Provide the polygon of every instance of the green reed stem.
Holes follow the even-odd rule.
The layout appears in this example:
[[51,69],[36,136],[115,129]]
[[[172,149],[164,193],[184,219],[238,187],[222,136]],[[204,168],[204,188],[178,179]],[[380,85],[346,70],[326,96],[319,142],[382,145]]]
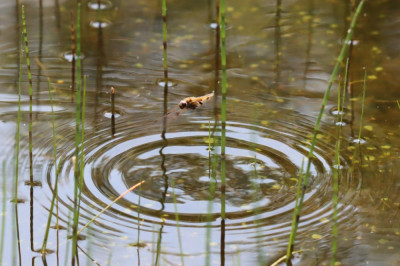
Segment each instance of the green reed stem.
[[177,202],[175,192],[175,182],[173,178],[171,179],[172,193],[174,205],[175,216],[177,227],[178,238],[179,246],[180,250],[181,264],[184,265],[184,261],[182,244],[181,237],[179,221],[179,217],[178,213]]
[[[71,211],[70,208],[68,213],[67,230],[67,236],[69,236],[71,232],[70,229],[71,231],[70,223],[71,225]],[[64,254],[65,254],[64,266],[67,266],[68,264],[68,260],[69,248],[70,246],[68,241],[65,246],[66,246],[66,249]]]
[[3,196],[2,203],[2,214],[3,212],[1,223],[1,231],[0,250],[0,262],[2,262],[3,255],[4,239],[5,225],[6,219],[5,221],[6,215],[6,195],[7,197],[6,190],[6,159],[5,161],[4,159],[2,169],[3,167],[3,181],[2,198]]
[[113,264],[111,264],[112,260],[112,252],[111,249],[109,255],[107,259],[107,265],[109,266]]
[[[299,206],[300,198],[302,187],[304,175],[303,169],[304,171],[304,158],[303,158],[301,166],[299,173],[298,185],[296,195],[295,206],[293,214],[292,222],[292,226],[291,231],[295,230],[294,227],[295,226],[297,217],[299,217],[300,213]],[[290,234],[289,244],[290,243],[294,243],[295,239],[295,234]],[[288,248],[286,256],[286,261],[291,255],[291,251],[290,253]]]
[[213,136],[211,128],[211,122],[209,121],[208,151],[209,155],[209,168],[210,166],[209,173],[210,182],[209,191],[209,197],[207,210],[208,216],[207,214],[206,247],[206,257],[205,266],[209,266],[210,264],[211,245],[210,247],[211,240],[211,223],[213,207],[213,199],[215,198],[216,184],[216,172],[218,161],[217,153],[215,151],[212,155],[211,152],[212,150],[211,143],[213,143],[215,147],[216,138]]
[[[260,200],[260,195],[258,195],[260,192],[260,185],[255,181],[253,181],[258,179],[257,162],[256,157],[254,158],[253,167],[253,175],[251,185],[254,192],[252,197],[252,201],[255,203],[254,207],[254,211],[255,219],[254,221],[257,240],[257,250],[258,256],[257,261],[258,259],[258,265],[262,265],[266,263],[264,262],[263,261],[263,253],[262,246],[263,248],[262,239],[262,232],[260,226],[260,219],[261,219],[260,215],[259,204],[256,203]],[[252,143],[257,143],[255,139]]]
[[[12,232],[13,234],[11,246],[12,246],[11,255],[11,265],[17,265],[17,257],[16,255],[17,251],[17,247],[20,252],[19,243],[20,243],[19,232],[18,213],[18,211],[17,202],[14,202],[15,204],[13,209],[12,212],[11,222],[12,226]],[[15,238],[14,235],[14,231],[15,233]]]
[[17,126],[15,140],[16,145],[15,148],[16,152],[15,157],[15,181],[14,196],[14,200],[17,205],[18,201],[18,192],[19,170],[19,163],[20,141],[20,126],[22,118],[21,105],[22,82],[22,66],[23,62],[22,49],[22,45],[21,43],[20,56],[19,68],[18,77],[18,101],[17,122]]
[[400,109],[400,103],[397,99],[397,104],[399,111]]
[[157,243],[156,250],[156,256],[154,264],[156,266],[160,265],[159,262],[160,260],[161,262],[161,249],[162,237],[162,233],[164,225],[164,220],[160,225],[158,233]]
[[341,81],[339,81],[338,91],[337,102],[337,119],[340,119],[341,115],[340,117],[341,107],[341,99],[342,101],[341,96]]
[[[343,122],[344,109],[345,95],[347,89],[348,83],[349,70],[350,66],[350,61],[349,56],[346,61],[345,72],[345,77],[343,89],[342,94],[341,96],[340,91],[340,86],[339,84],[338,97],[338,117],[340,124]],[[341,133],[341,127],[339,127],[340,131]]]
[[49,212],[47,224],[44,238],[41,250],[42,254],[46,254],[46,248],[49,232],[53,211],[55,203],[55,200],[58,196],[58,186],[59,170],[57,164],[57,150],[56,141],[55,122],[55,118],[53,106],[53,100],[50,83],[50,79],[47,80],[48,84],[49,96],[51,104],[52,127],[53,139],[53,151],[54,159],[55,179],[55,183],[53,195]]
[[[136,241],[138,256],[138,263],[136,264],[140,265],[140,258],[139,254],[140,242],[141,222],[140,218],[141,210],[141,202],[142,188],[143,187],[139,186],[138,198],[137,211],[137,243]],[[110,257],[112,252],[110,250]],[[143,181],[142,179],[141,181]]]
[[[349,83],[348,79],[349,75],[350,61],[350,56],[348,56],[346,60],[345,74],[344,77],[344,89],[343,91],[345,92],[347,89],[349,84],[347,83]],[[344,98],[345,97],[345,93],[343,93],[342,97]],[[344,104],[344,101],[343,102]],[[339,108],[338,109],[339,111]]]
[[162,0],[162,12],[163,26],[162,24],[163,32],[163,59],[164,77],[166,86],[168,86],[168,66],[167,47],[167,9],[166,0]]
[[[333,195],[332,199],[333,203],[333,213],[332,238],[333,236],[332,243],[332,253],[331,266],[334,266],[336,262],[337,247],[338,227],[337,220],[338,222],[338,212],[337,207],[338,203],[339,185],[339,169],[334,168],[333,173]],[[340,140],[339,138],[336,142],[335,151],[335,167],[340,167],[339,151],[340,149]]]
[[212,137],[211,130],[211,120],[209,120],[208,131],[209,131],[208,134],[209,132],[208,137],[208,150],[207,148],[209,157],[210,158],[212,148],[211,143],[211,141],[213,141],[211,137]]
[[366,89],[367,75],[367,71],[365,71],[364,76],[363,92],[362,101],[362,108],[361,112],[360,123],[358,137],[359,143],[360,143],[362,131],[363,121],[365,106],[365,99]]
[[226,36],[225,13],[225,0],[221,0],[220,13],[221,37],[221,56],[222,78],[222,91],[221,114],[221,193],[221,218],[225,220],[225,197],[226,175],[226,164],[225,160],[226,138],[226,103],[227,85],[226,62]]
[[[87,77],[85,74],[83,82],[83,89],[82,102],[81,109],[82,107],[81,114],[81,130],[80,151],[80,172],[79,170],[80,176],[79,193],[78,197],[79,201],[78,208],[80,208],[80,202],[83,185],[84,173],[84,158],[85,160],[83,148],[84,150],[84,140],[85,120],[86,100],[86,83]],[[77,79],[80,80],[80,78]]]
[[241,255],[240,249],[237,249],[237,253],[236,251],[237,255],[237,266],[240,266],[241,264],[241,260],[240,253]]
[[30,173],[30,181],[32,184],[33,180],[33,154],[32,149],[33,151],[32,142],[32,111],[33,95],[33,91],[32,78],[30,61],[29,54],[28,40],[27,33],[26,21],[25,16],[24,5],[22,5],[22,15],[23,31],[25,47],[26,61],[27,68],[28,72],[29,88],[29,100],[30,104],[29,105],[29,141]]
[[77,39],[76,37],[77,45],[77,53],[76,51],[77,59],[77,79],[76,102],[76,121],[75,144],[75,155],[74,176],[75,180],[74,189],[74,206],[72,234],[72,265],[75,265],[75,257],[77,253],[77,237],[78,235],[77,228],[79,220],[79,196],[78,191],[80,187],[80,163],[84,163],[77,161],[80,159],[79,152],[80,151],[79,146],[82,145],[81,140],[81,34],[80,30],[81,16],[81,3],[78,3],[77,8],[77,24],[76,29]]
[[101,20],[102,13],[101,4],[100,0],[98,0],[98,4],[96,12],[97,21],[98,20],[100,24],[100,28],[102,27]]
[[[155,243],[156,243],[155,236],[156,238],[155,234],[156,228],[155,230],[155,225],[153,222],[152,227],[152,240],[151,244],[152,242],[151,250],[156,250]],[[152,265],[155,265],[155,252],[151,252],[151,259]]]
[[286,263],[290,263],[291,256],[293,249],[297,231],[298,225],[303,204],[304,198],[310,175],[311,164],[312,160],[318,133],[323,113],[330,93],[331,88],[337,76],[342,62],[348,49],[349,43],[353,35],[355,26],[360,13],[364,4],[365,0],[361,0],[352,19],[347,35],[338,58],[329,81],[328,87],[324,95],[321,106],[315,126],[313,136],[310,147],[304,179],[304,183],[302,185],[302,189],[298,206],[298,209],[296,217],[294,220],[294,224],[292,224],[292,228],[289,240],[287,252]]
[[[20,126],[22,118],[21,105],[22,83],[22,71],[23,57],[24,43],[23,45],[24,36],[27,36],[23,30],[22,34],[23,38],[21,38],[21,47],[19,50],[19,56],[20,62],[19,60],[18,83],[18,104],[17,125],[16,138],[15,171],[14,203],[15,205],[14,207],[15,223],[12,223],[16,233],[17,245],[14,245],[14,239],[13,237],[12,254],[12,264],[16,266],[16,257],[15,253],[16,253],[15,247],[17,246],[18,250],[19,260],[19,264],[22,265],[21,258],[20,237],[19,228],[18,203],[18,194],[19,172],[19,162],[20,140]],[[22,4],[22,10],[23,24],[25,24],[24,6]],[[28,46],[26,45],[25,49],[28,49]],[[27,43],[27,41],[24,42]],[[28,61],[28,55],[27,58]],[[32,103],[32,101],[29,102]]]
[[138,225],[137,240],[137,245],[139,248],[140,240],[140,235],[141,223],[140,219],[141,207],[141,200],[142,188],[140,185],[139,189],[138,202],[137,214],[138,212],[137,221]]
[[[257,153],[256,149],[257,149],[256,143],[258,143],[257,136],[256,134],[250,134],[249,144],[251,142],[251,149],[254,153],[254,158],[250,164],[253,166],[253,170],[250,175],[250,182],[253,193],[252,194],[252,201],[254,204],[252,208],[255,218],[253,222],[255,228],[255,232],[257,241],[257,257],[258,265],[262,265],[266,264],[263,257],[264,256],[263,247],[263,240],[261,224],[262,222],[259,202],[262,197],[262,193],[260,184],[258,181],[260,177],[258,174],[257,165],[257,156],[256,158]],[[258,121],[258,112],[254,107],[252,110],[252,115],[254,122]]]
[[209,192],[209,198],[207,210],[208,215],[207,216],[207,222],[206,243],[206,261],[205,265],[209,266],[211,262],[210,260],[211,250],[212,228],[212,224],[211,222],[213,214],[212,215],[213,209],[213,201],[215,197],[215,193],[217,188],[216,173],[217,166],[218,162],[218,158],[217,154],[214,154],[211,159],[212,161],[212,176],[210,181]]
[[60,229],[59,222],[59,201],[58,192],[57,190],[56,205],[56,249],[57,265],[59,265],[59,253],[60,249],[59,233]]
[[[360,149],[359,149],[362,142],[361,141],[361,137],[363,120],[365,103],[366,84],[367,77],[367,73],[365,70],[364,77],[363,93],[362,104],[362,109],[360,119],[359,131],[358,136],[358,144],[354,150],[353,155],[353,163],[350,168],[349,171],[349,173],[353,173],[354,169],[354,165],[355,163],[359,163],[361,162],[360,158],[361,156]],[[357,153],[358,155],[358,159],[360,160],[355,160]]]
[[[137,216],[137,225],[138,223],[137,232],[137,241],[138,259],[138,263],[136,264],[140,265],[140,258],[139,253],[140,241],[141,223],[140,219],[141,209],[141,202],[142,188],[143,187],[139,186],[138,200],[137,211],[138,215]],[[110,255],[111,257],[111,253],[110,251]]]
[[87,241],[87,251],[86,249],[87,257],[90,258],[86,260],[86,264],[87,266],[91,266],[93,265],[95,260],[89,255],[92,253],[92,249],[93,241],[92,237],[90,237],[91,233],[91,227],[89,226],[87,230],[87,236],[88,234]]
[[[341,88],[339,84],[338,95],[338,109],[337,120],[341,123],[337,127],[337,138],[335,148],[333,175],[333,195],[332,199],[333,203],[333,218],[332,233],[333,237],[332,242],[332,253],[331,266],[334,266],[336,262],[337,247],[338,231],[338,210],[337,208],[338,204],[339,182],[339,174],[341,162],[340,161],[341,134],[342,125],[341,124],[343,120],[343,114],[344,94],[347,86],[343,86],[343,96],[341,96]],[[344,84],[346,84],[346,78],[349,68],[349,59],[347,59],[346,64],[345,76],[345,80]]]
[[[15,204],[12,210],[11,220],[12,230],[12,242],[11,247],[12,245],[11,256],[12,260],[11,262],[12,266],[17,264],[16,259],[16,247],[15,243],[16,239],[19,240],[18,218],[16,214],[17,214],[18,187],[18,181],[19,171],[18,173],[19,163],[20,132],[21,112],[21,98],[22,76],[23,42],[22,43],[23,37],[23,32],[21,32],[21,36],[22,36],[18,55],[19,57],[18,85],[18,100],[17,123],[17,127],[15,137],[15,151],[13,161],[15,161],[15,182],[12,183],[12,190],[14,193],[14,198],[10,201]],[[14,232],[17,235],[14,238]]]

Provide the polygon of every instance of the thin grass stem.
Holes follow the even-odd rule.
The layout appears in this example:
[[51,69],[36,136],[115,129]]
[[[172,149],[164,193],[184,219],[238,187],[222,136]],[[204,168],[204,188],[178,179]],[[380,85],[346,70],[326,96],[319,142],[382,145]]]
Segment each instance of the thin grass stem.
[[33,151],[32,142],[32,117],[33,91],[32,78],[30,61],[29,52],[28,40],[25,13],[24,5],[22,5],[22,14],[23,32],[25,47],[26,63],[28,72],[29,90],[29,151],[30,173],[30,181],[32,186],[33,180],[33,154],[32,149]]
[[225,197],[226,175],[226,164],[225,160],[226,140],[226,106],[227,84],[226,61],[226,36],[225,13],[226,6],[225,4],[225,0],[221,0],[220,11],[221,41],[221,56],[222,78],[221,84],[222,90],[221,115],[221,193],[221,218],[225,220]]
[[57,150],[56,141],[55,122],[55,118],[53,106],[53,100],[50,83],[50,82],[49,78],[47,81],[48,83],[48,87],[49,95],[51,106],[52,127],[53,139],[53,152],[54,158],[55,180],[55,184],[54,188],[53,195],[49,212],[47,224],[44,238],[41,250],[42,254],[46,253],[46,248],[49,232],[53,211],[55,203],[55,200],[58,196],[58,186],[59,170],[57,164]]
[[59,199],[58,194],[57,192],[56,203],[56,231],[57,229],[56,238],[56,252],[57,266],[61,265],[60,264],[59,253],[60,249],[59,233],[60,229],[59,222]]
[[138,261],[138,265],[140,265],[140,256],[139,252],[140,242],[141,222],[140,220],[141,208],[141,200],[142,190],[142,186],[139,186],[138,200],[137,211],[138,215],[137,216],[137,225],[138,223],[137,232],[137,245]]
[[[31,69],[29,53],[29,47],[28,43],[27,30],[25,14],[24,5],[22,5],[22,13],[23,31],[25,47],[25,52],[27,69],[28,73],[29,89],[29,127],[28,125],[29,131],[29,172],[30,179],[29,177],[30,194],[31,202],[33,201],[33,143],[33,134],[32,130],[33,124],[33,90]],[[34,226],[33,225],[33,219],[30,219],[30,228],[31,236],[30,234],[31,239],[30,244],[31,251],[34,251],[33,230]],[[33,204],[30,204],[30,210],[32,216],[33,214]]]
[[72,19],[70,28],[71,34],[71,51],[72,55],[71,68],[71,101],[73,100],[73,96],[75,92],[75,88],[76,86],[75,82],[76,68],[76,28],[73,22],[73,19]]
[[87,249],[86,253],[88,258],[90,258],[86,260],[86,262],[87,266],[91,266],[94,264],[100,265],[99,264],[95,262],[95,260],[89,255],[92,253],[92,249],[93,241],[92,237],[90,237],[91,233],[91,227],[89,226],[87,230],[87,236],[88,234],[87,241]]
[[240,249],[237,249],[236,253],[237,255],[237,266],[241,266],[241,259],[240,254],[240,252],[241,254]]
[[[256,134],[251,134],[249,142],[252,143],[251,149],[254,153],[254,158],[250,164],[253,166],[253,170],[250,175],[251,179],[250,180],[251,187],[253,192],[252,197],[252,202],[254,203],[253,207],[254,219],[255,232],[257,241],[257,260],[259,265],[265,264],[263,257],[264,252],[263,251],[263,243],[262,228],[260,227],[262,218],[260,214],[259,201],[260,197],[262,197],[261,192],[261,187],[258,181],[260,177],[259,177],[258,173],[257,164],[257,158],[256,143],[258,143]],[[253,109],[252,116],[256,122],[258,117],[257,114],[257,110]]]
[[17,124],[15,140],[15,179],[14,196],[14,200],[13,200],[17,205],[18,201],[18,193],[19,171],[19,163],[20,141],[20,127],[22,118],[21,105],[22,83],[22,63],[23,58],[22,53],[23,49],[21,44],[20,55],[19,69],[18,80],[18,103],[17,120]]
[[[71,232],[71,227],[70,227],[72,220],[72,216],[71,218],[72,214],[70,208],[68,213],[67,230],[67,236],[69,236]],[[71,245],[67,242],[66,247],[64,255],[65,254],[64,266],[67,266],[68,264],[68,259],[69,249]]]
[[164,223],[164,219],[163,221],[159,228],[157,241],[156,250],[156,256],[154,265],[157,266],[161,265],[160,264],[160,261],[162,261],[161,251],[162,245],[161,247],[162,239],[162,234]]
[[365,107],[365,101],[366,89],[367,75],[367,71],[365,71],[364,76],[363,90],[362,103],[362,108],[361,112],[360,123],[358,137],[359,143],[361,143],[361,137],[363,124],[363,120]]
[[217,153],[215,150],[211,155],[212,149],[212,142],[216,147],[216,140],[217,140],[214,136],[213,132],[211,129],[211,122],[209,121],[208,151],[209,155],[209,176],[210,180],[209,193],[209,197],[207,211],[207,219],[206,242],[206,257],[205,266],[209,266],[211,262],[210,256],[211,254],[211,244],[210,246],[212,236],[211,235],[211,224],[213,208],[213,200],[215,197],[215,193],[217,185],[216,180],[216,172],[218,161]]
[[[254,158],[253,167],[251,185],[253,192],[254,190],[253,194],[252,199],[255,204],[254,207],[254,214],[255,220],[254,220],[257,242],[257,256],[258,264],[260,265],[265,264],[263,261],[263,254],[262,245],[263,247],[262,240],[263,240],[260,225],[260,215],[259,204],[257,204],[259,197],[256,195],[260,193],[260,185],[254,180],[258,180],[257,161],[256,157]],[[255,141],[251,143],[256,143]]]
[[[18,250],[19,265],[23,264],[22,263],[21,254],[20,239],[19,226],[18,203],[18,194],[19,172],[19,163],[20,141],[20,127],[22,118],[21,105],[22,83],[22,75],[23,53],[24,49],[23,48],[23,43],[25,34],[23,30],[21,41],[21,47],[19,50],[19,58],[18,85],[18,101],[17,122],[16,139],[15,144],[16,142],[15,164],[14,203],[14,207],[15,223],[12,223],[15,227],[16,236],[17,240],[17,245],[13,244],[12,253],[12,259],[13,265],[16,265],[15,246],[17,246]],[[22,5],[22,13],[23,23],[25,23],[24,5]]]
[[[152,227],[152,243],[151,241],[152,245],[151,248],[152,250],[156,250],[155,243],[156,243],[155,238],[155,234],[156,228],[155,230],[155,225],[153,222]],[[155,265],[155,252],[151,252],[151,259],[152,265]]]
[[94,221],[103,213],[108,209],[115,203],[123,197],[128,193],[135,189],[144,183],[145,182],[144,180],[136,184],[120,195],[114,200],[109,204],[101,211],[95,216],[84,226],[77,232],[78,235],[87,227]]
[[101,2],[102,1],[98,0],[96,14],[97,20],[98,20],[100,24],[100,29],[102,26],[102,22],[101,18],[102,20],[102,15]]
[[111,264],[112,260],[112,252],[111,250],[107,259],[107,265],[109,266],[113,264]]
[[73,214],[72,237],[72,265],[75,266],[75,259],[77,252],[77,243],[78,235],[77,228],[79,220],[79,190],[81,182],[80,181],[80,169],[78,160],[80,159],[79,153],[80,151],[79,147],[81,143],[81,52],[81,35],[80,31],[81,13],[81,3],[78,3],[77,8],[77,14],[76,37],[76,49],[77,61],[77,78],[76,101],[76,119],[75,142],[75,157],[74,176],[75,180],[74,189],[74,210]]
[[219,14],[221,30],[220,32],[221,44],[221,62],[222,74],[221,87],[222,91],[221,110],[221,224],[220,247],[220,253],[221,265],[225,265],[225,229],[226,207],[226,162],[225,158],[226,146],[226,104],[227,84],[226,61],[226,36],[225,13],[226,7],[225,0],[221,0],[220,10],[220,14]]
[[111,111],[111,135],[114,139],[115,133],[115,91],[114,87],[111,87],[110,92]]
[[[301,166],[299,173],[298,185],[297,189],[295,202],[295,206],[292,219],[292,227],[291,229],[293,232],[297,217],[299,217],[299,204],[302,186],[303,182],[304,172],[304,158],[303,158]],[[295,235],[293,234],[290,235],[289,243],[294,243],[294,241]],[[288,258],[292,255],[291,254],[288,249],[287,251],[286,258]]]
[[343,88],[343,96],[341,96],[341,88],[339,84],[338,93],[338,108],[337,119],[340,123],[337,127],[337,138],[335,148],[334,162],[333,173],[333,194],[332,198],[333,204],[333,215],[332,236],[333,236],[332,243],[332,253],[331,266],[334,266],[336,262],[337,247],[338,231],[338,204],[339,182],[339,174],[341,162],[340,161],[341,134],[342,129],[343,113],[344,94],[346,89],[346,78],[349,68],[349,59],[347,59],[346,64],[345,76],[345,80]]
[[177,230],[178,238],[180,253],[181,261],[182,265],[184,265],[184,261],[182,243],[180,229],[179,220],[179,216],[178,212],[177,203],[175,192],[175,182],[173,178],[171,179],[172,193],[173,198],[175,215]]
[[84,141],[85,121],[86,100],[86,83],[87,77],[85,74],[83,81],[82,101],[81,108],[81,128],[80,133],[81,131],[80,150],[80,165],[79,178],[80,182],[79,187],[79,192],[78,199],[79,201],[78,208],[80,208],[81,193],[82,193],[84,174],[84,162],[85,158],[84,153]]
[[79,250],[87,257],[87,265],[92,265],[94,264],[100,266],[100,265],[95,259],[90,256],[89,250],[87,251],[86,251],[83,249],[78,245]]
[[7,195],[6,190],[6,160],[4,160],[3,163],[2,167],[3,171],[2,173],[3,175],[3,181],[2,198],[3,196],[2,203],[2,210],[3,214],[2,216],[1,223],[0,250],[0,262],[2,262],[3,255],[4,241],[5,224],[6,220],[5,221],[6,215],[5,216],[6,210],[6,199]]

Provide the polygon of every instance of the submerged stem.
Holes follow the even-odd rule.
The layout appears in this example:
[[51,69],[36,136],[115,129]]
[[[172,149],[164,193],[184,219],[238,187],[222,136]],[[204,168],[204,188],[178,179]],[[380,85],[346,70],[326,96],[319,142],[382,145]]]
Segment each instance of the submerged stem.
[[54,188],[53,195],[49,212],[47,224],[44,238],[41,250],[42,254],[46,254],[46,248],[49,232],[53,211],[55,203],[55,200],[58,196],[58,184],[59,170],[57,166],[57,151],[56,140],[55,123],[55,119],[53,101],[52,93],[51,90],[50,81],[48,78],[47,83],[48,81],[48,87],[49,95],[51,106],[52,128],[53,138],[53,152],[54,158],[55,180],[55,184]]
[[365,103],[366,87],[367,75],[367,71],[365,71],[364,76],[363,92],[362,101],[362,107],[360,119],[360,123],[358,136],[359,144],[360,142],[362,132],[363,120],[365,107]]

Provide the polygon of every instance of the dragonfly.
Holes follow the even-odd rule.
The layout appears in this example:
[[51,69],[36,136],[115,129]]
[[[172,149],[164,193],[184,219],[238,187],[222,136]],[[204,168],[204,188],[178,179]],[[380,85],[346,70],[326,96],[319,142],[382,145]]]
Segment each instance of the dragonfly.
[[214,91],[210,93],[203,96],[196,97],[192,96],[193,97],[188,97],[180,101],[178,105],[171,109],[164,117],[167,121],[171,121],[177,117],[182,113],[187,110],[194,110],[202,105],[209,100],[215,95]]

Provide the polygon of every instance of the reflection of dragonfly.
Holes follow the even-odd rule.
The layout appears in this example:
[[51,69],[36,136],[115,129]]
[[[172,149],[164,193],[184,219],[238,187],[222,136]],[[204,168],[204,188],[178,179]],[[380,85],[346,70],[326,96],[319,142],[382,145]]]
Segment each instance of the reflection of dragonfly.
[[[214,90],[212,93],[204,95],[205,96],[195,97],[188,97],[180,101],[178,105],[171,109],[165,116],[168,122],[169,121],[174,119],[186,110],[191,109],[193,110],[200,106],[205,102],[212,98],[214,95]],[[177,110],[179,106],[180,110]]]

